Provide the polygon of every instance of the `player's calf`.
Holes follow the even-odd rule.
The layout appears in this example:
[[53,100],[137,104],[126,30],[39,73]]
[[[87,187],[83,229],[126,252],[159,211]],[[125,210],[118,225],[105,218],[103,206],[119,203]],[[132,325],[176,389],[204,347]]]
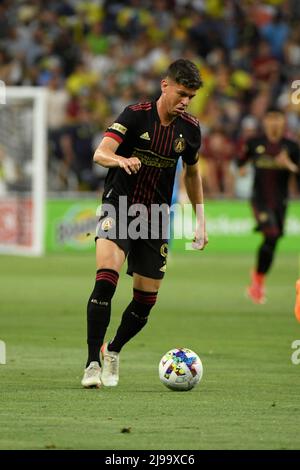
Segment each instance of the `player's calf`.
[[88,352],[87,367],[92,362],[97,361],[100,365],[100,349],[108,326],[110,321],[111,311],[111,300],[115,292],[119,276],[116,271],[109,269],[99,269],[96,274],[96,280],[94,288],[87,305],[87,323],[88,329],[87,334]]
[[157,292],[145,292],[134,288],[132,301],[128,306],[124,312],[122,318],[121,323],[113,340],[109,344],[105,343],[101,348],[102,370],[101,380],[105,386],[117,386],[119,379],[119,353],[124,345],[132,338],[146,325],[150,311],[156,301],[157,296]]

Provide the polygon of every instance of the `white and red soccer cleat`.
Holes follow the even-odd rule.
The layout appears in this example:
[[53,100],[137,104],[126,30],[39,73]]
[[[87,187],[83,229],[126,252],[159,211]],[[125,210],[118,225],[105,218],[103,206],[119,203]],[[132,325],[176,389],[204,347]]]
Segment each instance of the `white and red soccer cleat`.
[[96,361],[92,361],[86,369],[85,369],[83,378],[81,382],[81,385],[85,388],[100,388],[101,384],[101,369],[98,362]]
[[101,380],[104,386],[111,387],[117,385],[119,380],[119,353],[107,350],[107,343],[104,343],[101,348],[102,370]]
[[254,272],[251,277],[252,279],[251,285],[247,287],[247,296],[251,299],[253,303],[258,304],[265,304],[266,302],[265,291],[264,282],[265,276],[262,274]]

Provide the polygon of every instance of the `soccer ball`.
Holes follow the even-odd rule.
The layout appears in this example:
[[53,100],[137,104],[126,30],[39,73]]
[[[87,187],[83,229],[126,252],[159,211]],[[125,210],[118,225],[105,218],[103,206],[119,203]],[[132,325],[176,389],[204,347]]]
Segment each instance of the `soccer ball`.
[[179,391],[186,391],[191,389],[200,382],[203,372],[202,362],[197,354],[191,350],[186,348],[174,348],[166,353],[161,359],[159,365],[159,378],[164,385],[172,390]]

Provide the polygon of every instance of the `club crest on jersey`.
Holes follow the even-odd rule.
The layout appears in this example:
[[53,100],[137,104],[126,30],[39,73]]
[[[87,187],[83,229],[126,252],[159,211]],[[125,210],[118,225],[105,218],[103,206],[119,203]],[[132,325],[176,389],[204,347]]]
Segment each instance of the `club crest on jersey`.
[[267,212],[260,212],[258,216],[259,221],[262,223],[263,223],[267,221],[269,217]]
[[264,153],[266,149],[265,146],[261,145],[258,145],[258,147],[256,147],[256,152],[260,154]]
[[180,153],[183,152],[186,147],[186,143],[184,138],[183,138],[181,134],[174,142],[173,146],[174,150],[176,153]]
[[165,243],[161,245],[160,249],[160,253],[162,257],[166,258],[168,254],[168,245],[169,244]]
[[101,224],[101,230],[105,231],[106,232],[110,230],[113,227],[114,221],[115,220],[110,217],[108,217],[104,219]]

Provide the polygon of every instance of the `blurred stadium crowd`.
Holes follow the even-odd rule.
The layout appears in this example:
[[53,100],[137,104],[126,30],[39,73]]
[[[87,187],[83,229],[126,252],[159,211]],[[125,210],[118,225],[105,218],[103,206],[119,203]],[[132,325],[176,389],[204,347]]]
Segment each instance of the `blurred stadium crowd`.
[[127,104],[157,98],[160,93],[160,78],[170,62],[180,57],[188,58],[199,65],[205,85],[192,102],[190,112],[200,119],[203,135],[200,161],[207,197],[230,197],[240,195],[235,186],[232,161],[236,158],[245,139],[259,131],[261,117],[270,104],[278,106],[286,112],[288,136],[300,140],[300,105],[294,104],[291,99],[293,81],[300,78],[300,0],[242,0],[53,0],[45,2],[41,0],[0,0],[0,78],[8,86],[43,86],[48,88],[49,190],[100,190],[106,170],[92,164],[92,153],[107,126]]

